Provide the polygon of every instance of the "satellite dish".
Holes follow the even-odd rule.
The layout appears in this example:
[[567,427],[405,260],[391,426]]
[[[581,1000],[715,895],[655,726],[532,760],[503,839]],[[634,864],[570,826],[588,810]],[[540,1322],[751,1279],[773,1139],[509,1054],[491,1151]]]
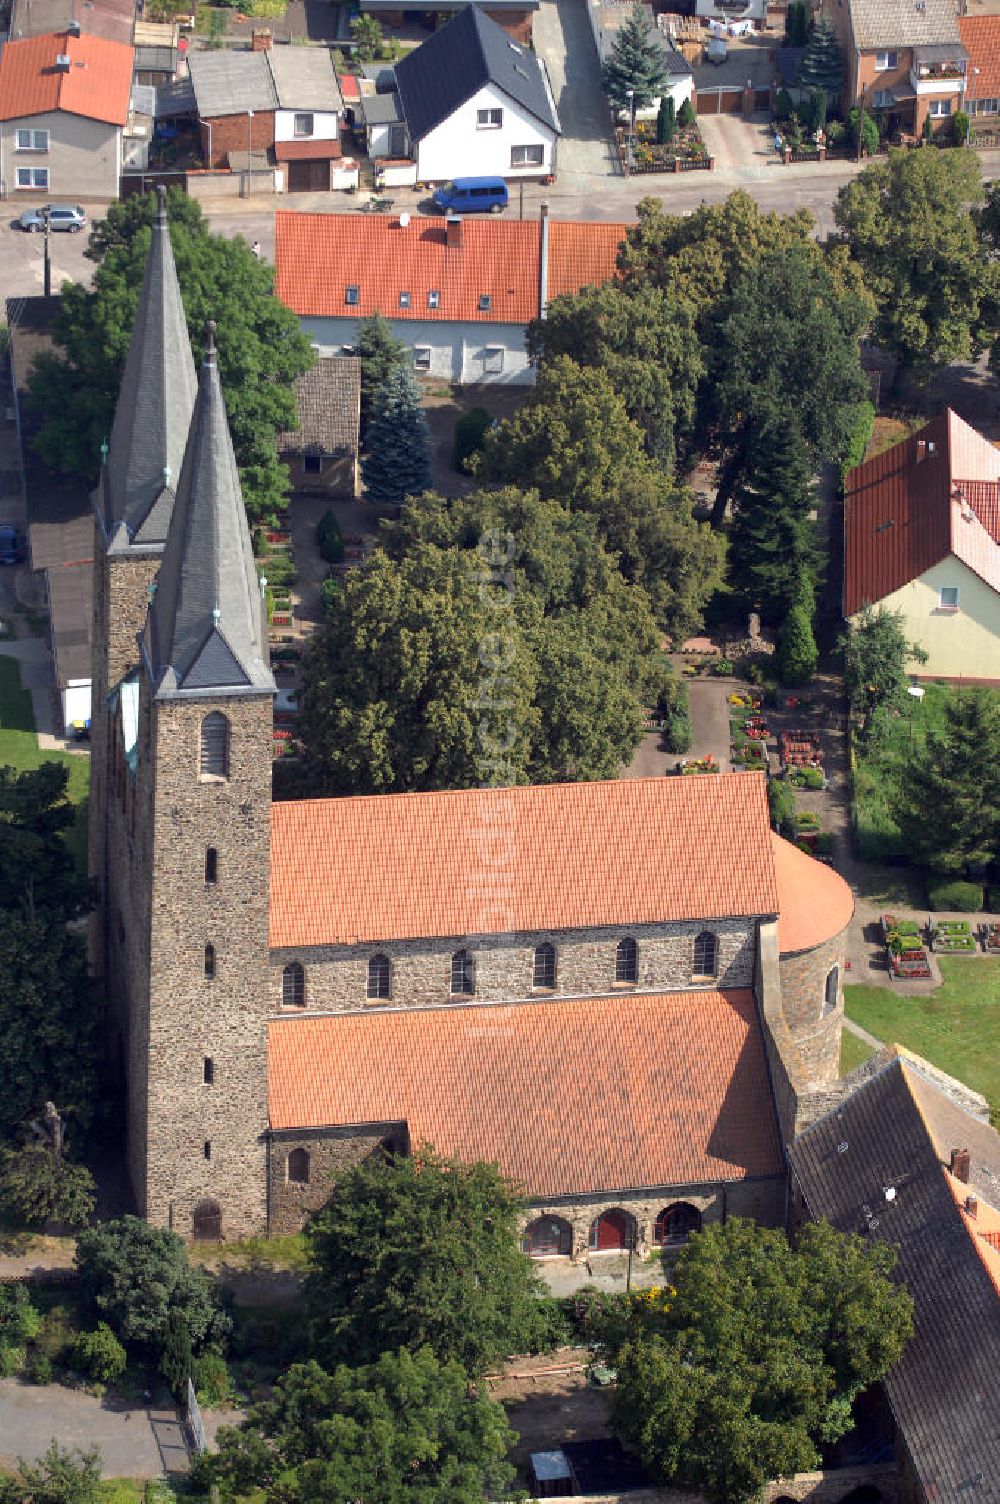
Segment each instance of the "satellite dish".
[[884,1198],[887,1203],[892,1203],[896,1197],[896,1190],[892,1185],[884,1189]]
[[410,224],[410,214],[404,210],[399,216],[399,226],[405,229]]

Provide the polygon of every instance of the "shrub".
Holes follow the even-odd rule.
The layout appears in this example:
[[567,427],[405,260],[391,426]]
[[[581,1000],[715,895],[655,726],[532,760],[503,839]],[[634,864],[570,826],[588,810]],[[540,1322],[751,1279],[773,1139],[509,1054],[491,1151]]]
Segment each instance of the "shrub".
[[660,693],[656,708],[657,716],[661,723],[663,743],[666,750],[673,753],[682,754],[690,749],[692,735],[687,686],[678,679],[670,678],[665,681]]
[[696,113],[690,99],[685,99],[681,105],[677,115],[678,122],[682,128],[688,128],[694,125],[696,120]]
[[809,789],[822,790],[824,779],[823,771],[819,768],[803,767],[789,771],[788,780],[793,786]]
[[332,510],[328,508],[316,526],[316,541],[322,558],[329,564],[341,563],[344,559],[345,549],[339,525]]
[[194,1362],[192,1376],[199,1403],[211,1408],[232,1405],[236,1397],[233,1382],[226,1361],[219,1354],[205,1353]]
[[32,1355],[28,1365],[28,1375],[32,1383],[41,1386],[50,1385],[53,1381],[53,1367],[51,1359],[43,1353],[35,1351]]
[[25,1352],[24,1348],[0,1341],[0,1378],[9,1378],[17,1376],[23,1369],[25,1362]]
[[789,685],[798,685],[808,682],[816,671],[818,652],[813,634],[809,613],[803,605],[796,604],[791,607],[782,626],[777,655],[777,666],[783,682]]
[[676,131],[676,111],[673,99],[665,93],[661,99],[657,115],[656,126],[656,140],[659,145],[668,145],[673,141]]
[[844,473],[862,463],[872,434],[875,415],[874,405],[870,402],[863,402],[860,407],[858,417],[850,436],[848,448],[843,467]]
[[772,778],[768,784],[768,799],[771,822],[775,829],[786,838],[794,838],[796,828],[795,821],[795,799],[793,791],[785,781]]
[[965,145],[969,139],[971,122],[968,112],[958,109],[951,118],[952,139],[958,145]]
[[833,146],[838,145],[844,140],[846,132],[846,127],[844,122],[837,120],[827,121],[825,132],[828,146]]
[[19,1220],[27,1226],[43,1227],[51,1221],[73,1230],[85,1226],[94,1212],[96,1197],[93,1177],[87,1168],[55,1154],[46,1145],[32,1144],[6,1153],[0,1167],[0,1202]]
[[877,151],[879,143],[879,133],[877,123],[867,111],[862,118],[860,110],[856,107],[849,112],[848,119],[848,128],[852,145],[856,147],[858,142],[859,125],[861,130],[863,149],[870,153]]
[[927,882],[929,906],[935,911],[979,912],[983,906],[983,889],[981,883],[952,879],[936,879],[931,875]]
[[790,120],[794,112],[794,106],[788,89],[782,88],[776,92],[774,104],[774,118],[780,123],[784,123]]
[[73,1350],[73,1366],[97,1382],[109,1385],[121,1377],[127,1363],[126,1350],[106,1323],[100,1322],[94,1331],[83,1333],[78,1337]]
[[53,1307],[45,1316],[36,1337],[36,1348],[54,1363],[69,1363],[79,1333],[73,1311],[61,1304]]
[[468,472],[470,468],[469,461],[481,449],[483,438],[492,421],[486,409],[476,406],[456,420],[453,450],[453,468],[460,472]]
[[0,1343],[15,1347],[35,1339],[42,1325],[42,1317],[33,1305],[27,1288],[22,1284],[0,1285]]

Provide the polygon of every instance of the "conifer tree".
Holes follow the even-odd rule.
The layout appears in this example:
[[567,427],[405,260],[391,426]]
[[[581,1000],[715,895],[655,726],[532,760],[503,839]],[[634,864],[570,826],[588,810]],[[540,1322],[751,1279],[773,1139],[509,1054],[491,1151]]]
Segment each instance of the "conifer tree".
[[803,579],[782,625],[778,646],[777,667],[783,683],[787,685],[806,684],[814,675],[818,661],[818,652],[813,633],[812,619],[814,606],[813,589],[810,580]]
[[757,442],[747,481],[738,494],[738,506],[731,530],[729,577],[749,607],[758,608],[767,621],[779,622],[793,602],[803,580],[813,585],[817,563],[810,512],[814,504],[811,466],[808,450],[796,425],[786,417],[776,428],[766,427]]
[[637,5],[619,32],[602,70],[602,85],[615,110],[629,109],[628,90],[633,92],[632,110],[648,107],[665,87],[666,75],[663,50],[642,7]]
[[901,762],[896,782],[892,810],[913,861],[939,872],[954,875],[977,874],[1000,857],[1000,706],[988,690],[972,689],[960,692],[947,702],[943,728],[928,733],[924,753]]
[[656,124],[656,134],[657,144],[668,145],[672,142],[676,131],[676,112],[673,99],[665,93],[661,98]]
[[394,337],[388,320],[377,310],[359,323],[355,348],[361,363],[360,387],[361,393],[360,416],[360,437],[364,446],[377,395],[392,371],[403,366],[406,361],[404,345]]
[[844,84],[844,64],[843,55],[831,19],[822,15],[817,20],[808,39],[799,67],[797,81],[798,88],[821,89],[829,93],[838,93]]
[[367,498],[371,501],[400,505],[408,495],[419,495],[431,487],[431,474],[427,420],[421,408],[418,388],[411,372],[401,367],[393,367],[376,396],[367,439],[368,453],[363,462],[363,477]]

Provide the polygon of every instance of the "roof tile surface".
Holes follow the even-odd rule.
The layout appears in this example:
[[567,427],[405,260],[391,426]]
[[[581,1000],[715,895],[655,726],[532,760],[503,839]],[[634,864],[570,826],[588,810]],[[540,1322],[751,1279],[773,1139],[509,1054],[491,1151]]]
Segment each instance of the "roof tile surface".
[[922,0],[919,7],[910,0],[849,0],[855,45],[864,50],[876,48],[899,48],[948,43],[959,39],[955,0]]
[[446,1156],[495,1161],[533,1197],[779,1175],[782,1162],[754,1001],[750,991],[734,991],[413,1010],[272,1020],[269,1029],[269,1104],[272,1129],[406,1121],[412,1144],[429,1143]]
[[[128,119],[134,55],[132,46],[93,35],[46,34],[6,43],[0,55],[0,120],[13,120],[57,110],[123,127]],[[61,54],[71,59],[68,69],[56,69],[56,58]]]
[[[958,23],[961,40],[969,55],[968,76],[970,83],[968,98],[970,102],[979,99],[1000,97],[1000,15],[982,16],[959,16]],[[972,69],[978,69],[978,76],[972,73]]]
[[278,446],[281,453],[317,451],[332,455],[342,450],[356,451],[358,447],[360,403],[360,360],[354,357],[320,357],[310,370],[296,379],[295,387],[299,426],[298,431],[278,434]]
[[615,276],[617,267],[617,252],[631,225],[626,223],[582,222],[549,219],[548,298],[552,299],[564,293],[575,293],[585,286],[598,286]]
[[771,836],[779,898],[778,944],[780,954],[799,953],[831,939],[847,926],[854,912],[854,896],[848,883],[836,872],[805,853],[772,831]]

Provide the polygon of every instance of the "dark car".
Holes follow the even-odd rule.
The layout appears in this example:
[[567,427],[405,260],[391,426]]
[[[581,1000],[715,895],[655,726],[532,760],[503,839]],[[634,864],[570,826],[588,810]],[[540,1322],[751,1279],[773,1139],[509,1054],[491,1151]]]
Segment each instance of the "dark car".
[[23,538],[12,525],[0,525],[0,565],[14,565],[20,562],[24,557],[25,551]]

